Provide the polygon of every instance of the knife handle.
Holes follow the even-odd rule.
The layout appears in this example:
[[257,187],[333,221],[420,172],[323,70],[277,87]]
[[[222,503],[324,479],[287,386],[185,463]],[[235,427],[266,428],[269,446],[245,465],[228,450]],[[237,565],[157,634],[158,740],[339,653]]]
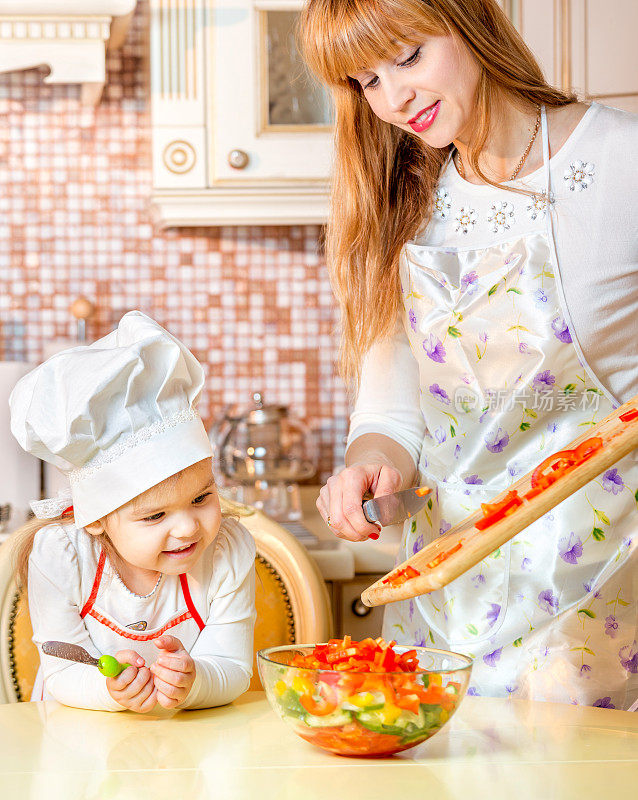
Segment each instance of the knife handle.
[[381,524],[375,511],[374,503],[367,501],[362,504],[362,508],[365,519],[370,523],[379,525]]
[[102,674],[106,677],[116,677],[129,666],[132,666],[127,663],[120,663],[115,657],[108,655],[102,655],[98,660],[97,667],[101,674]]

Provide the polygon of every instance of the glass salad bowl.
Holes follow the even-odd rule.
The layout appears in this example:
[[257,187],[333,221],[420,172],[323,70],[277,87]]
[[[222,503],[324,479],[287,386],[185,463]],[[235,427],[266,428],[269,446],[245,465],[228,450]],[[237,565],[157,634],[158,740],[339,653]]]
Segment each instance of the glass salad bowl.
[[[419,744],[437,733],[454,714],[467,690],[473,662],[469,657],[448,651],[419,647],[402,646],[371,639],[353,643],[347,638],[325,644],[272,647],[258,652],[258,670],[269,701],[277,714],[303,739],[325,750],[344,756],[373,757],[389,756]],[[363,661],[352,658],[352,651],[367,646],[370,659]],[[327,668],[314,668],[307,665],[318,663]]]

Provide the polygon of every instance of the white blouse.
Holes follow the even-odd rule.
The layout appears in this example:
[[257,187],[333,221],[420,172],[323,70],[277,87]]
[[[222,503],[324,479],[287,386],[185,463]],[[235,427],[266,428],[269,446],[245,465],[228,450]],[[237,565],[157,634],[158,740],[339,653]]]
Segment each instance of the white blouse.
[[[572,322],[571,333],[598,379],[616,400],[622,403],[638,393],[638,115],[593,103],[564,144],[550,159],[553,193],[554,233],[566,305]],[[371,432],[385,434],[404,446],[417,464],[425,432],[425,424],[419,406],[419,371],[406,336],[402,312],[393,337],[376,343],[364,357],[360,387],[351,421],[348,445],[360,435]],[[546,214],[544,206],[530,196],[510,192],[508,202],[502,202],[502,191],[488,185],[474,185],[462,179],[451,159],[440,179],[435,199],[435,215],[425,230],[417,236],[414,243],[454,249],[477,248],[508,240],[509,221],[515,219],[518,233],[527,220],[533,226],[539,214]],[[543,192],[543,168],[510,184],[534,192]]]
[[[195,662],[196,679],[182,708],[210,707],[230,702],[248,688],[252,671],[253,652],[255,543],[247,530],[235,520],[225,519],[217,535],[187,577],[189,591],[196,610],[205,626],[202,630],[190,619],[165,631],[181,640]],[[37,532],[29,562],[28,598],[35,643],[39,648],[44,640],[57,640],[81,645],[94,657],[132,648],[143,657],[148,665],[157,659],[159,651],[151,641],[126,640],[108,627],[80,614],[91,594],[100,555],[100,547],[95,538],[71,523],[47,525]],[[155,588],[147,596],[138,596],[125,586],[107,558],[97,599],[104,614],[122,627],[152,634],[187,611],[178,575],[161,575]],[[108,693],[105,679],[95,667],[44,655],[40,650],[41,664],[33,699],[53,697],[63,704],[78,707],[115,711],[123,709]]]

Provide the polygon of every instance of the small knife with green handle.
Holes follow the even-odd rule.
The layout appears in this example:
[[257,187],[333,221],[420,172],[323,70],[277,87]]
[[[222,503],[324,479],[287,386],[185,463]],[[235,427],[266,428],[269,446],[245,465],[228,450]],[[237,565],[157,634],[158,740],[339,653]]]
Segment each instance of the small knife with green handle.
[[126,663],[122,664],[115,657],[108,655],[103,655],[99,658],[94,658],[82,647],[74,644],[57,641],[47,641],[42,644],[42,652],[48,655],[89,665],[94,666],[106,677],[115,677],[131,664]]

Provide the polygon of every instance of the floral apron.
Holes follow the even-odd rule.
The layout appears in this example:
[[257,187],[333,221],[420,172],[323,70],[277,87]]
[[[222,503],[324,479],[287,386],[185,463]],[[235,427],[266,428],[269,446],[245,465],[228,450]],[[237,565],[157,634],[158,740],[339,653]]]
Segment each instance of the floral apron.
[[[489,246],[478,248],[406,244],[401,263],[406,329],[420,371],[421,405],[427,428],[419,464],[422,480],[435,490],[427,508],[405,526],[398,557],[400,562],[453,526],[607,414],[618,404],[590,370],[572,332],[561,286],[553,235],[553,218],[561,199],[552,193],[546,115],[542,109],[543,166],[540,189],[532,198],[495,188],[496,200],[486,218],[492,234]],[[454,650],[475,658],[470,693],[587,704],[626,710],[638,696],[637,610],[638,576],[635,560],[637,515],[638,462],[631,453],[442,590],[386,606],[383,636],[400,641]],[[571,165],[569,190],[588,188],[596,165],[577,161]],[[442,181],[436,195],[436,216],[453,221],[452,199]],[[477,223],[471,200],[456,211],[457,232],[465,233]],[[529,215],[522,227],[514,202]]]

